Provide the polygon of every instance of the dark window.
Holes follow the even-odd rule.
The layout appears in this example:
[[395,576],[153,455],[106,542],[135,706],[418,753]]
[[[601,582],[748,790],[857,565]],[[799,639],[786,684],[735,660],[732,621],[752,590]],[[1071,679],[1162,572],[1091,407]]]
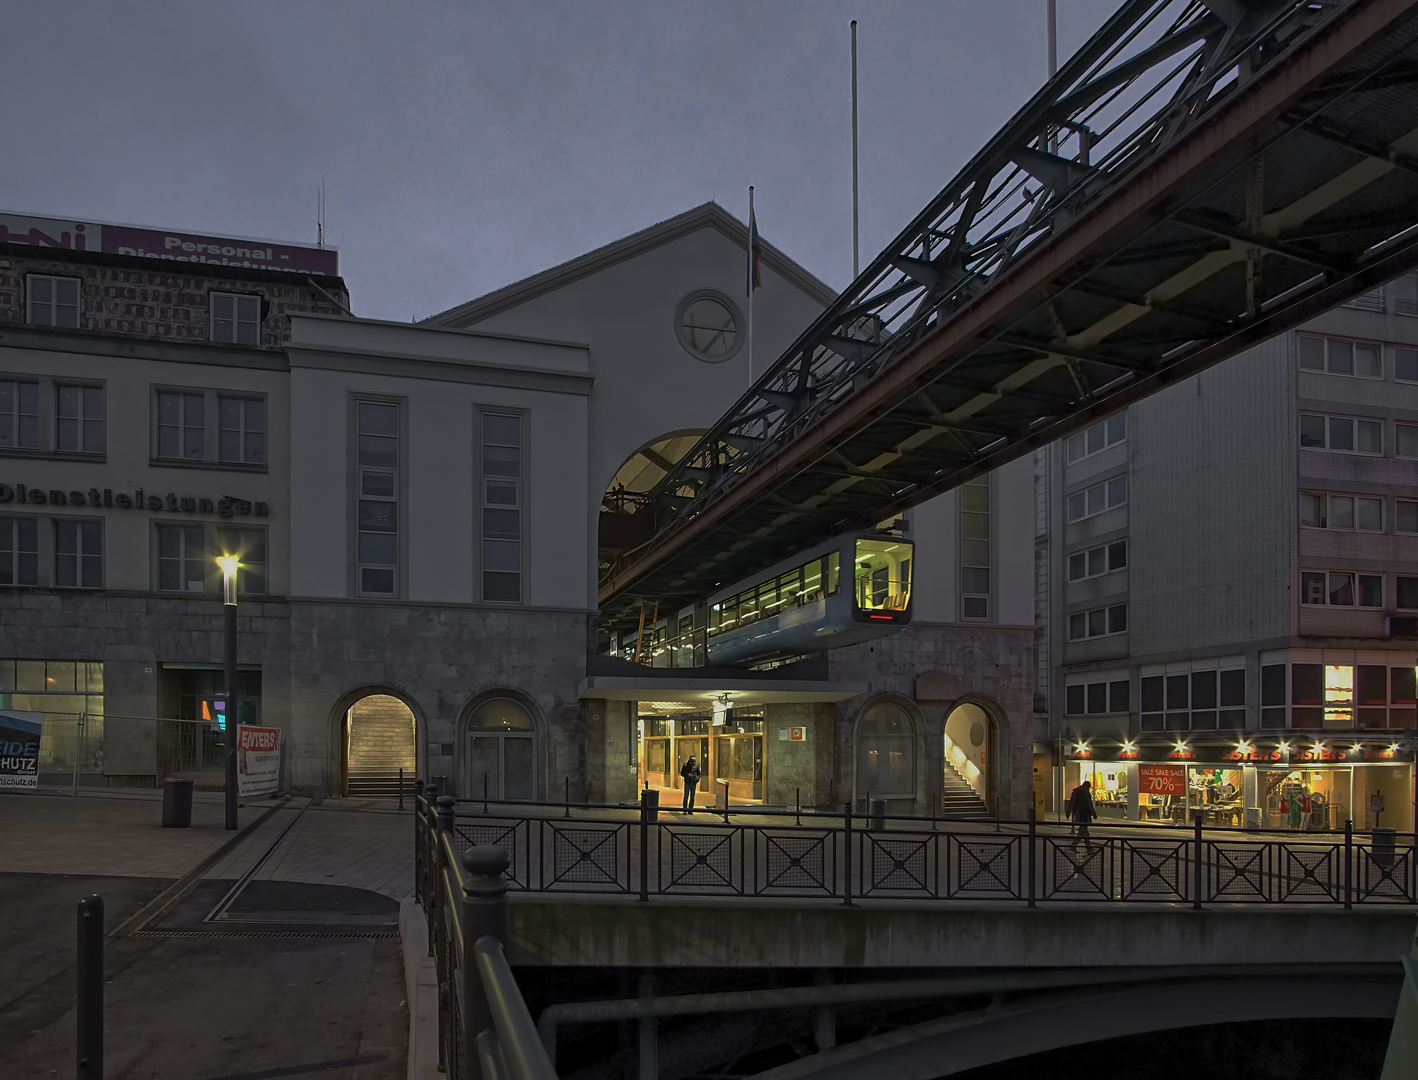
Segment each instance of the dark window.
[[218,396],[219,431],[218,456],[220,461],[263,465],[266,461],[266,404],[264,399],[227,396]]
[[56,396],[56,450],[63,452],[98,454],[104,451],[104,424],[103,391],[101,387],[57,384],[55,388]]
[[1322,705],[1324,700],[1323,693],[1323,666],[1316,664],[1293,664],[1291,668],[1291,702],[1295,705]]
[[28,301],[28,322],[35,325],[63,328],[78,328],[79,322],[80,281],[75,278],[27,275]]
[[1125,605],[1119,605],[1108,608],[1108,633],[1121,633],[1127,631],[1127,609]]
[[38,382],[0,380],[0,447],[28,449],[38,449]]
[[399,406],[392,403],[361,401],[356,404],[357,474],[357,592],[370,595],[395,595],[399,557],[399,524],[398,483],[399,449]]
[[1140,709],[1144,712],[1160,712],[1164,707],[1164,680],[1162,676],[1148,676],[1140,679]]
[[1245,699],[1246,687],[1246,673],[1244,669],[1223,670],[1219,673],[1220,695],[1220,707],[1225,708],[1244,707],[1246,703]]
[[1129,700],[1129,682],[1124,680],[1109,682],[1108,687],[1109,706],[1108,711],[1114,713],[1123,713],[1128,711],[1130,707]]
[[1107,683],[1092,683],[1087,685],[1087,712],[1094,714],[1107,713]]
[[223,554],[236,555],[239,561],[237,586],[239,594],[254,595],[267,594],[267,530],[260,528],[222,528],[217,531],[217,544]]
[[180,591],[203,592],[208,589],[209,568],[205,540],[205,528],[201,526],[171,525],[158,525],[158,589],[165,591]]
[[1286,664],[1275,664],[1261,666],[1261,706],[1283,706],[1287,703],[1286,688]]
[[55,523],[55,586],[71,588],[102,588],[102,528],[99,522],[81,522],[61,521]]
[[1406,666],[1391,668],[1391,703],[1395,705],[1411,705],[1415,703],[1415,668]]
[[1065,691],[1066,701],[1066,715],[1083,715],[1086,711],[1086,687],[1081,684],[1067,686]]
[[1168,676],[1166,680],[1167,686],[1167,699],[1166,706],[1168,710],[1184,710],[1188,708],[1188,691],[1189,677],[1185,674]]
[[210,336],[212,341],[256,346],[260,343],[260,322],[261,298],[257,296],[212,292],[210,296],[211,314]]
[[0,519],[0,585],[15,586],[38,585],[38,568],[37,519],[31,518]]
[[1398,576],[1396,580],[1396,607],[1408,609],[1418,608],[1418,577],[1410,577]]
[[1302,572],[1301,577],[1301,603],[1308,605],[1323,605],[1326,601],[1326,574],[1317,572]]
[[1191,676],[1191,709],[1196,710],[1206,710],[1215,709],[1217,705],[1217,671],[1194,671]]
[[[486,413],[482,417],[482,472],[485,491],[482,513],[482,599],[491,601],[516,603],[522,601],[521,556],[521,496],[522,425],[520,416]],[[777,579],[761,584],[757,607],[763,615],[772,614],[777,602],[777,583]]]
[[1388,675],[1386,666],[1370,665],[1359,665],[1356,670],[1355,689],[1357,703],[1361,705],[1382,705],[1387,704]]
[[157,456],[161,458],[203,461],[205,454],[204,438],[205,432],[205,396],[201,394],[158,391],[157,396]]
[[1122,569],[1127,566],[1127,540],[1121,540],[1108,545],[1108,570],[1113,571]]

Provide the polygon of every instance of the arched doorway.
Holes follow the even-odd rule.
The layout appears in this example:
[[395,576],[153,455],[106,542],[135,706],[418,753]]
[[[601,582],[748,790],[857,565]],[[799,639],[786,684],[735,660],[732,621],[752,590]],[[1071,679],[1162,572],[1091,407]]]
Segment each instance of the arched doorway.
[[401,769],[406,784],[413,782],[417,772],[415,717],[408,705],[392,695],[373,693],[358,699],[346,710],[343,724],[344,748],[343,794],[350,797],[397,797]]
[[497,697],[485,701],[472,710],[467,725],[466,760],[464,797],[515,800],[536,798],[535,727],[531,714],[520,704],[511,698]]
[[856,801],[860,809],[867,810],[867,799],[886,799],[888,813],[905,814],[915,813],[916,789],[916,734],[914,722],[905,708],[895,702],[881,701],[867,708],[859,721],[856,742]]
[[992,812],[996,806],[993,775],[995,723],[992,716],[982,705],[965,701],[952,709],[945,722],[943,736],[943,774],[942,778],[943,810],[946,816],[969,816]]

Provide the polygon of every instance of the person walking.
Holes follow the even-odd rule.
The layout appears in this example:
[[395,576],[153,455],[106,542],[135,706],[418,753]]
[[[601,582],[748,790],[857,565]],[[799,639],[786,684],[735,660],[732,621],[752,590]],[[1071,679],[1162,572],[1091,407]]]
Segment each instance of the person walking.
[[1091,782],[1085,781],[1071,792],[1069,799],[1070,818],[1075,827],[1075,834],[1070,846],[1071,850],[1076,849],[1078,843],[1083,842],[1086,848],[1092,848],[1089,836],[1089,826],[1097,816],[1091,793]]
[[683,812],[693,814],[697,785],[701,776],[701,769],[695,758],[692,754],[680,769],[680,775],[683,781],[684,794],[683,801]]

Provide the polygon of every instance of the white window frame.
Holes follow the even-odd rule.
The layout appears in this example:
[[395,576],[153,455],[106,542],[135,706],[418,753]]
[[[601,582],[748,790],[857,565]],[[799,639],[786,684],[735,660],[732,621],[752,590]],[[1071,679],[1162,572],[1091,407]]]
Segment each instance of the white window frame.
[[[195,524],[189,521],[155,521],[153,537],[155,565],[154,591],[173,594],[184,593],[210,594],[215,591],[217,578],[207,527],[203,524]],[[164,587],[163,582],[164,563],[176,562],[179,584],[175,587]],[[178,541],[178,553],[174,556],[164,556],[163,551],[163,538],[175,534]],[[193,589],[193,580],[186,576],[195,563],[200,576]],[[194,553],[189,550],[189,543],[195,535],[199,549]]]
[[[1127,473],[1121,473],[1106,480],[1070,494],[1066,497],[1067,519],[1069,523],[1085,520],[1127,504]],[[1075,502],[1081,498],[1082,513],[1075,515]],[[1092,508],[1099,500],[1102,504],[1096,509]],[[1098,500],[1094,497],[1096,493],[1100,493]]]
[[[41,379],[7,375],[1,382],[11,386],[11,409],[6,415],[10,422],[11,438],[8,443],[0,443],[0,449],[38,451],[43,435],[41,428],[42,392]],[[20,442],[20,430],[26,417],[32,421],[33,436],[31,443]],[[23,387],[33,388],[33,411],[22,411]]]
[[[1383,574],[1368,573],[1355,570],[1325,570],[1301,569],[1300,574],[1300,604],[1305,607],[1331,607],[1355,608],[1365,610],[1382,610],[1385,606],[1384,602],[1387,589]],[[1361,579],[1377,579],[1379,583],[1379,602],[1375,604],[1362,604]],[[1355,601],[1349,605],[1330,601],[1337,587],[1343,587],[1344,582],[1336,580],[1346,578]],[[1310,601],[1307,589],[1313,583],[1305,579],[1321,575],[1324,580],[1323,598],[1318,602]]]
[[[960,593],[960,615],[962,620],[977,621],[988,621],[993,613],[992,595],[994,555],[993,536],[993,487],[988,473],[960,487],[960,559],[959,571]],[[965,493],[969,487],[986,493],[985,511],[970,509],[965,506]],[[966,590],[966,571],[983,571],[987,587],[986,591]],[[985,518],[985,538],[965,536],[967,518]],[[986,563],[982,565],[978,560],[968,561],[965,552],[967,543],[985,545]]]
[[[1394,359],[1393,366],[1394,380],[1400,382],[1418,382],[1418,347],[1403,345],[1393,346]],[[1406,368],[1409,374],[1400,374]]]
[[1064,439],[1067,463],[1072,464],[1126,441],[1127,435],[1127,414],[1125,410],[1070,436]]
[[[1345,531],[1379,533],[1385,532],[1385,498],[1376,496],[1344,493],[1301,491],[1300,496],[1300,524],[1302,528],[1323,529],[1329,531]],[[1361,503],[1376,504],[1379,514],[1379,523],[1377,527],[1366,527],[1361,525]],[[1336,520],[1344,519],[1344,503],[1348,503],[1348,524],[1335,524]],[[1316,512],[1308,521],[1306,509],[1312,505]]]
[[[269,418],[266,398],[263,394],[217,391],[215,416],[216,434],[216,460],[223,464],[236,464],[250,466],[265,466],[268,462],[269,438]],[[222,444],[224,433],[235,431],[237,446],[237,457],[225,455]],[[225,426],[225,407],[230,403],[236,403],[239,419],[239,427],[233,429]],[[260,431],[256,430],[251,421],[252,406],[258,406],[260,413]],[[248,459],[254,450],[254,457]]]
[[[1399,499],[1395,501],[1395,511],[1394,520],[1395,532],[1399,534],[1418,534],[1418,501]],[[1410,518],[1411,527],[1405,527],[1405,516]]]
[[[84,381],[56,379],[54,383],[54,414],[55,418],[54,441],[55,452],[68,455],[96,457],[104,455],[106,448],[106,394],[104,385]],[[63,416],[64,398],[66,390],[77,391],[79,411],[77,416]],[[65,424],[74,424],[79,448],[66,448],[61,445]],[[97,449],[89,449],[86,445],[89,435],[96,432]],[[94,394],[97,400],[97,415],[91,417],[88,413]]]
[[[1065,676],[1064,711],[1066,717],[1126,715],[1132,711],[1132,692],[1130,675],[1127,670],[1069,674]],[[1090,708],[1090,697],[1100,686],[1105,707],[1102,711]],[[1070,707],[1069,699],[1071,691],[1079,690],[1083,693],[1082,710],[1076,710]]]
[[[1384,350],[1382,342],[1330,335],[1300,334],[1297,339],[1296,354],[1300,370],[1351,378],[1382,380],[1384,376]],[[1378,367],[1377,374],[1361,374],[1358,370],[1358,357],[1360,348],[1371,351]],[[1306,342],[1320,342],[1320,366],[1307,366],[1303,362]],[[1337,354],[1340,350],[1330,347],[1344,345],[1349,346],[1348,371],[1336,370],[1336,366],[1342,363]]]
[[[406,414],[407,404],[404,400],[362,395],[354,398],[351,418],[353,481],[353,543],[354,593],[359,597],[396,599],[401,596],[407,541],[408,504],[404,494],[407,433]],[[395,411],[395,435],[389,436],[369,431],[371,437],[394,438],[395,462],[392,467],[363,463],[360,459],[361,405],[392,407]],[[361,501],[394,504],[394,563],[366,561],[362,558],[361,534],[384,536],[391,534],[389,530],[361,527]],[[365,569],[391,572],[392,591],[365,589]]]
[[[0,582],[0,588],[16,588],[37,587],[40,583],[40,562],[39,519],[35,517],[13,516],[0,517],[0,534],[8,548],[0,554],[0,574],[8,573],[10,582]],[[22,561],[27,556],[30,561],[28,576],[22,572]],[[21,547],[27,539],[33,547]],[[28,533],[29,537],[23,537],[21,533]],[[33,580],[20,580],[26,576]]]
[[[1300,413],[1299,431],[1301,440],[1299,449],[1314,450],[1381,458],[1384,454],[1383,419],[1377,417],[1321,413],[1305,410]],[[1324,420],[1325,446],[1313,446],[1304,444],[1303,424],[1306,417]],[[1349,422],[1355,425],[1353,429],[1355,449],[1337,448],[1333,446],[1333,435],[1335,421]],[[1377,426],[1380,442],[1378,451],[1361,450],[1357,448],[1359,443],[1359,424],[1371,424]]]
[[[528,514],[529,414],[519,408],[479,405],[476,414],[477,452],[476,464],[478,514],[476,560],[477,595],[482,602],[510,606],[526,605],[530,600],[527,567]],[[486,451],[491,447],[513,449],[511,443],[490,443],[489,418],[496,420],[506,419],[515,421],[517,426],[517,454],[516,477],[488,471]],[[492,535],[489,526],[489,512],[500,513],[515,512],[517,536]],[[492,595],[489,578],[492,574],[509,577],[516,574],[517,598]],[[500,563],[492,569],[489,554],[515,555],[510,563]],[[498,489],[499,499],[492,498],[493,489]],[[513,504],[504,500],[509,493],[514,499]],[[513,563],[516,571],[505,568]]]
[[[63,329],[78,329],[82,321],[82,280],[78,277],[43,274],[26,274],[26,322],[32,325]],[[39,281],[51,286],[53,299],[47,302],[35,300],[35,285]],[[59,296],[59,289],[61,285],[72,289],[73,299],[71,304]],[[61,309],[72,310],[74,322],[60,322],[57,317]],[[38,308],[46,309],[46,317],[42,319],[36,317]]]
[[[1127,603],[1117,604],[1068,613],[1068,640],[1072,642],[1117,636],[1128,633]],[[1103,624],[1105,629],[1101,632],[1095,633],[1091,632],[1092,615],[1102,613]],[[1122,629],[1112,629],[1116,611],[1122,611]],[[1083,634],[1075,634],[1075,618],[1083,617]]]
[[[104,531],[102,519],[84,518],[53,518],[52,523],[53,535],[54,587],[58,589],[87,590],[104,589]],[[60,540],[61,531],[70,526],[74,527],[78,550],[71,552],[61,551]],[[62,582],[61,559],[74,559],[75,583]],[[97,563],[97,584],[84,583],[85,571],[90,560]],[[91,550],[84,541],[96,535],[97,550]]]
[[[1067,581],[1072,582],[1092,579],[1125,570],[1128,564],[1127,553],[1128,540],[1124,538],[1070,553],[1067,557]],[[1075,577],[1073,570],[1073,561],[1080,558],[1084,559],[1084,573]],[[1122,562],[1118,565],[1113,565],[1113,552],[1120,546],[1122,550]],[[1091,569],[1094,555],[1097,554],[1104,568],[1096,572]]]
[[[208,294],[209,318],[209,340],[216,343],[241,345],[247,347],[260,347],[261,341],[263,296],[256,294],[234,293],[211,290]],[[243,329],[250,330],[249,334],[243,335]],[[245,335],[251,340],[241,340]]]
[[1418,451],[1418,424],[1395,421],[1394,457],[1410,460],[1418,459],[1418,452],[1413,453],[1405,453],[1400,451],[1400,433],[1409,433],[1414,444],[1413,449]]

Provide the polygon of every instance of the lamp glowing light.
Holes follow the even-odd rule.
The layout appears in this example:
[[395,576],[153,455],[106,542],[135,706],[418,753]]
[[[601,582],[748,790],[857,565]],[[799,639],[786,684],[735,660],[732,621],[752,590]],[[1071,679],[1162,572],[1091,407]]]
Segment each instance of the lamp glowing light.
[[237,574],[240,564],[239,558],[234,555],[221,555],[215,560],[221,569],[223,577],[223,593],[225,605],[235,606],[236,602],[237,580]]

